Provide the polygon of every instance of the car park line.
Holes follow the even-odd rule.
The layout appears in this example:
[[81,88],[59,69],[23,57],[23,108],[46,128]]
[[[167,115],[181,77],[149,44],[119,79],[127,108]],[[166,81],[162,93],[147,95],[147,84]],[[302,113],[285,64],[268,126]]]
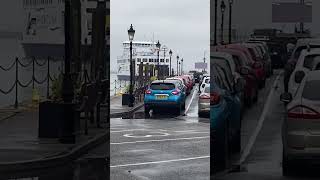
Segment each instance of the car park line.
[[194,90],[192,96],[186,109],[183,115],[186,115],[189,110],[195,96],[195,95],[197,92],[198,91]]
[[119,142],[115,142],[109,144],[114,145],[130,144],[144,143],[157,142],[172,141],[187,140],[203,139],[206,139],[211,137],[209,136],[202,136],[198,137],[193,137],[181,138],[165,139],[149,140],[135,141]]
[[262,112],[257,124],[257,125],[246,146],[242,154],[238,163],[239,165],[243,163],[247,158],[250,153],[253,146],[259,133],[261,129],[266,116],[269,110],[272,98],[276,89],[274,88],[276,87],[283,72],[280,72],[274,82],[270,92],[268,96]]
[[211,157],[209,156],[198,156],[200,157],[196,157],[186,158],[176,159],[160,161],[155,161],[139,163],[130,164],[116,165],[111,165],[110,168],[124,167],[135,166],[147,165],[154,164],[169,163],[174,162],[187,161],[203,159],[207,159]]
[[149,130],[147,129],[123,129],[125,130],[111,131],[109,132],[112,133],[117,133],[131,131],[140,131]]

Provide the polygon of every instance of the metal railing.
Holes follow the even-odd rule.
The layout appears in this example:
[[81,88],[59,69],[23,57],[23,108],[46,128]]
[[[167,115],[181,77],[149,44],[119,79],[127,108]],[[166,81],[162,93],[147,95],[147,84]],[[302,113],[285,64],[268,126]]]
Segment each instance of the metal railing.
[[[19,94],[18,87],[26,88],[32,85],[32,89],[34,90],[35,88],[35,84],[41,85],[45,83],[46,83],[46,94],[47,98],[49,98],[50,92],[50,81],[54,81],[56,79],[51,76],[50,71],[50,57],[49,57],[45,60],[42,62],[33,57],[30,61],[24,64],[20,59],[16,57],[14,61],[10,66],[6,67],[0,65],[0,70],[7,72],[13,70],[11,69],[15,68],[15,79],[9,89],[5,90],[0,88],[0,94],[7,95],[11,93],[11,92],[15,90],[15,98],[14,107],[18,109],[19,99]],[[22,68],[27,68],[31,67],[32,65],[32,76],[30,80],[24,83],[19,79],[19,69]],[[47,66],[47,71],[46,76],[42,79],[38,79],[35,74],[36,66],[38,67],[42,67]]]

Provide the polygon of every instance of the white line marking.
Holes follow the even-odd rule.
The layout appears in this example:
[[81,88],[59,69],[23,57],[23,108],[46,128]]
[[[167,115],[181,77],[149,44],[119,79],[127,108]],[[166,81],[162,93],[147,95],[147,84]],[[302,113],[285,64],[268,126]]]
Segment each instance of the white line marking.
[[270,106],[273,95],[275,91],[276,84],[278,83],[280,76],[283,73],[280,73],[277,77],[275,81],[271,87],[271,91],[268,96],[267,99],[266,103],[265,103],[263,111],[260,117],[257,125],[256,128],[253,133],[248,142],[248,143],[245,148],[243,152],[239,161],[239,164],[242,164],[246,159],[250,153],[253,145],[254,144],[259,133],[261,129],[266,116]]
[[128,131],[144,131],[149,129],[126,129],[124,130],[114,131],[109,131],[112,133],[127,132]]
[[196,88],[193,92],[192,96],[188,105],[184,113],[185,116],[189,110],[190,107],[193,101],[194,97],[197,92]]
[[127,134],[122,135],[125,137],[134,138],[146,138],[158,136],[158,137],[161,136],[159,137],[167,136],[171,135],[168,133],[156,132],[154,132],[159,134],[154,134],[150,135],[152,134],[142,135]]
[[199,157],[186,158],[180,159],[167,160],[161,161],[156,161],[150,162],[138,163],[130,164],[116,165],[110,166],[110,168],[123,167],[133,166],[148,165],[153,164],[168,163],[172,162],[187,161],[201,159],[206,159],[211,157],[209,156],[201,156]]
[[116,145],[129,144],[144,143],[155,142],[172,141],[187,140],[203,139],[210,138],[210,136],[204,136],[200,137],[195,137],[183,138],[167,139],[150,140],[136,141],[120,142],[109,143],[112,145]]

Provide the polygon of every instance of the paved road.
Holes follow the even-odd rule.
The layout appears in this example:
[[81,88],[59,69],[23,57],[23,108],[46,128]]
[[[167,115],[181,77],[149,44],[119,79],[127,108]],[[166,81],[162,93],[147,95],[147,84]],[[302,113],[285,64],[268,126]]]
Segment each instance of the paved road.
[[[291,177],[282,177],[282,149],[281,130],[282,120],[283,122],[284,105],[279,101],[279,97],[283,90],[282,77],[281,75],[277,81],[274,77],[272,81],[276,81],[279,83],[275,83],[268,89],[274,89],[272,94],[264,101],[263,105],[259,104],[255,107],[263,111],[257,116],[253,114],[250,118],[247,117],[243,120],[247,123],[247,130],[243,132],[243,138],[247,144],[251,141],[253,145],[248,150],[248,155],[244,159],[240,172],[230,173],[224,176],[218,178],[218,179],[235,180],[239,179],[244,180],[258,179],[261,180],[277,180],[316,179],[320,179],[319,171],[319,167],[313,167],[301,165],[297,170],[295,175]],[[258,124],[261,124],[261,128],[258,132]],[[257,130],[256,138],[254,138],[255,132]],[[262,114],[265,108],[265,116]],[[245,153],[242,153],[243,158]],[[253,119],[256,119],[255,123]],[[270,95],[271,91],[268,92]],[[249,127],[255,127],[253,128],[248,128]]]
[[185,116],[181,115],[180,116],[174,115],[169,111],[151,114],[153,115],[147,119],[138,115],[135,117],[141,119],[111,119],[111,145],[110,149],[111,157],[111,179],[123,180],[132,179],[159,179],[168,180],[172,179],[177,180],[181,179],[186,180],[205,179],[209,179],[210,171],[210,159],[209,154],[210,149],[209,140],[210,136],[208,118],[197,118],[197,107],[198,93],[194,92],[189,95],[186,105],[187,109]]

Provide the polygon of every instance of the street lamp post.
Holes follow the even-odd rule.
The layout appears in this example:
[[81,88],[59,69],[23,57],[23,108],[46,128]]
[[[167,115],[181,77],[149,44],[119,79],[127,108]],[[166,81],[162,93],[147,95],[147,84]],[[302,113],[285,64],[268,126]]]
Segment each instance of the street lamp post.
[[232,34],[231,36],[232,30],[232,10],[233,0],[229,0],[229,44],[231,44],[232,40]]
[[225,43],[223,41],[223,37],[224,33],[223,35],[224,21],[224,14],[226,7],[225,2],[224,4],[224,0],[222,0],[221,3],[220,7],[221,9],[221,37],[220,41],[221,39],[221,44]]
[[215,5],[214,10],[215,8],[214,12],[215,12],[214,20],[215,18],[214,23],[214,46],[218,45],[217,44],[217,13],[218,7],[217,9],[218,4],[218,0],[215,0]]
[[133,81],[133,76],[135,76],[135,74],[133,74],[133,70],[132,53],[132,42],[134,38],[135,30],[133,28],[132,23],[129,30],[128,29],[128,33],[130,44],[130,79],[129,96],[129,102],[128,106],[131,107],[133,107],[134,102],[133,91],[134,86]]
[[183,61],[184,61],[182,57],[181,62],[181,75],[183,75]]
[[157,79],[160,79],[160,74],[159,76],[160,68],[160,57],[159,56],[161,44],[160,45],[159,39],[156,45],[158,52],[157,50],[158,61],[157,66],[158,64],[157,71]]
[[179,56],[177,54],[177,70],[176,74],[179,75],[179,62],[178,64],[179,60]]
[[170,57],[170,61],[169,64],[170,62],[169,67],[169,75],[171,78],[172,73],[171,75],[171,60],[172,54],[172,50],[170,49],[169,53]]
[[73,100],[74,93],[74,89],[70,70],[71,72],[71,31],[70,27],[71,21],[70,22],[71,12],[71,4],[70,0],[66,0],[65,3],[65,15],[64,19],[65,29],[64,34],[65,32],[65,53],[64,64],[65,62],[64,71],[63,82],[62,91],[62,95],[64,103],[71,103]]
[[178,67],[179,65],[179,70],[178,74],[180,77],[181,73],[181,68],[180,70],[181,66],[181,61],[179,61],[178,65],[179,63]]

